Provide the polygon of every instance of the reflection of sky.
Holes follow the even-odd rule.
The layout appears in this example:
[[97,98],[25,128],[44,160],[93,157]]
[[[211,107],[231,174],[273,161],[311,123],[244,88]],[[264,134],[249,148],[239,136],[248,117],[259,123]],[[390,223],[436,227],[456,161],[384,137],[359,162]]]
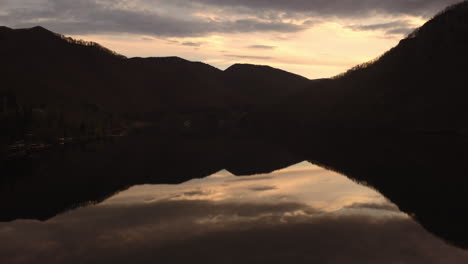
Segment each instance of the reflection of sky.
[[377,192],[366,187],[357,184],[345,177],[334,172],[326,170],[306,162],[302,162],[293,166],[267,174],[262,174],[250,176],[237,177],[225,170],[221,171],[203,179],[195,179],[179,185],[150,185],[136,186],[109,199],[102,205],[125,203],[142,203],[155,202],[163,200],[202,200],[215,201],[261,203],[296,202],[308,205],[323,211],[336,211],[348,206],[359,203],[366,204],[388,204],[385,198]]
[[354,183],[345,177],[304,162],[291,167],[268,174],[237,178],[225,170],[203,179],[197,179],[178,185],[147,185],[134,187],[117,195],[98,205],[85,207],[60,215],[45,222],[23,220],[0,224],[0,263],[185,263],[345,263],[349,264],[374,263],[384,264],[405,263],[468,263],[468,252],[452,247],[430,234],[375,191]]

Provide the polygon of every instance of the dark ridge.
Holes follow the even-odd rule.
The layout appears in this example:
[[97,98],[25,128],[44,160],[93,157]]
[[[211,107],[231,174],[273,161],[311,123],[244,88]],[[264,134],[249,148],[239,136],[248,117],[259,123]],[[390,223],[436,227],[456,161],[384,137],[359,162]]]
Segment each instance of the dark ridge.
[[[416,30],[409,34],[408,38],[413,38],[427,34],[435,34],[436,32],[440,36],[449,35],[461,30],[464,31],[468,26],[468,1],[464,1],[457,4],[448,7],[436,15],[424,25]],[[450,24],[449,28],[447,28],[451,30],[447,31],[443,30],[447,24]]]
[[310,84],[310,80],[301,76],[268,66],[264,66],[248,64],[235,64],[224,71],[225,79],[227,81],[226,86],[234,93],[238,93],[241,97],[241,101],[246,102],[246,104],[253,106],[259,106],[263,107],[269,105],[275,105],[282,100],[290,98],[290,96],[304,89]]
[[13,30],[12,29],[8,27],[4,26],[0,26],[0,33],[4,32],[8,32]]
[[50,31],[47,29],[41,26],[37,26],[33,27],[29,29],[24,29],[27,30],[41,32],[47,33],[51,34],[49,33],[55,34],[51,31]]
[[168,57],[151,57],[145,58],[139,57],[135,57],[128,59],[134,62],[147,63],[151,64],[170,65],[174,66],[178,65],[181,66],[192,67],[203,68],[209,71],[213,71],[222,72],[219,69],[208,64],[201,62],[195,61],[191,61],[175,56],[172,56]]
[[357,66],[330,82],[321,84],[320,87],[311,87],[291,100],[284,102],[300,112],[309,114],[309,118],[316,122],[327,123],[330,128],[338,125],[349,130],[359,130],[366,131],[378,129],[384,131],[465,131],[468,127],[465,118],[468,114],[468,109],[464,98],[468,97],[468,90],[464,88],[468,82],[466,75],[466,63],[468,56],[468,2],[462,2],[441,13],[403,40],[396,46],[374,61]]
[[[416,38],[421,41],[438,41],[455,42],[457,38],[466,38],[465,35],[468,30],[468,1],[464,1],[448,7],[434,16],[433,18],[420,27],[416,29],[405,38],[401,40],[398,46],[390,50],[381,56],[373,60],[356,66],[349,70],[345,73],[337,76],[336,78],[344,77],[353,72],[365,69],[382,60],[388,55],[391,54],[394,49],[406,44]],[[426,43],[427,46],[431,46],[431,43]]]
[[[0,68],[7,77],[4,81],[3,89],[13,90],[21,104],[49,105],[59,109],[61,104],[69,106],[87,104],[98,105],[107,112],[131,114],[176,111],[192,109],[241,107],[259,101],[270,104],[282,96],[305,85],[308,80],[293,74],[268,67],[256,67],[254,72],[249,71],[249,77],[233,81],[236,75],[235,66],[229,71],[224,72],[210,65],[199,62],[193,62],[177,57],[147,58],[127,58],[95,43],[81,40],[76,40],[40,27],[25,29],[11,30],[2,35],[0,54],[3,60]],[[290,90],[282,93],[281,86],[287,85]],[[24,73],[29,76],[24,79]],[[273,79],[267,76],[274,75]]]
[[[190,63],[192,62],[185,59],[175,56],[169,56],[167,57],[154,57],[142,58],[144,59],[151,60],[156,62],[160,62],[177,63]],[[142,59],[141,57],[140,59]]]
[[304,80],[308,80],[308,79],[302,76],[285,71],[280,69],[274,68],[270,66],[264,65],[242,64],[234,64],[226,69],[225,72],[229,73],[242,74],[252,74],[256,73],[271,74],[280,74],[286,76],[290,78],[295,78]]

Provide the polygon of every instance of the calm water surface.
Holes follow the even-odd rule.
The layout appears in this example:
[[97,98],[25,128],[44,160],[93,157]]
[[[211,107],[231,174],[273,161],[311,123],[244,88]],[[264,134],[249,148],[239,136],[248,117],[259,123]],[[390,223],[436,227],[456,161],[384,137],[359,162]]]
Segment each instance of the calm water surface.
[[358,184],[343,176],[308,163],[305,162],[268,174],[238,177],[224,170],[203,179],[195,179],[179,185],[147,185],[135,186],[108,199],[100,204],[86,206],[60,215],[47,221],[19,220],[9,223],[0,223],[0,263],[313,263],[436,263],[468,263],[468,253],[449,245],[430,234],[376,191]]

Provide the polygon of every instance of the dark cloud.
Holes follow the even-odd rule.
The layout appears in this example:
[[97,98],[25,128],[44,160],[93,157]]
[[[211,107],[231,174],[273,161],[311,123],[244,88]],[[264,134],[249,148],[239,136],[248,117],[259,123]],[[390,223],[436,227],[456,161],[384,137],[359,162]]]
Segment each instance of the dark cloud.
[[203,195],[206,193],[202,191],[191,191],[189,192],[184,192],[183,195],[186,196],[198,196]]
[[115,5],[110,1],[76,0],[50,0],[45,3],[43,8],[37,9],[22,8],[18,9],[9,9],[6,14],[0,14],[0,23],[15,27],[31,27],[39,24],[59,33],[74,34],[109,33],[132,33],[162,36],[200,36],[212,33],[273,32],[296,32],[306,29],[307,25],[300,25],[287,22],[264,20],[252,18],[248,19],[230,19],[219,21],[201,18],[189,15],[182,17],[172,16],[167,13],[141,10],[136,8],[129,8],[124,5]]
[[207,191],[197,190],[192,191],[184,192],[182,196],[202,196],[211,194],[211,192]]
[[[20,1],[9,1],[0,14],[0,23],[13,27],[31,27],[39,24],[59,33],[72,34],[113,33],[130,33],[172,37],[200,36],[215,33],[262,32],[276,32],[285,33],[302,31],[315,25],[324,19],[331,17],[363,17],[377,14],[398,15],[403,14],[429,16],[448,5],[457,2],[456,0],[398,0],[392,1],[370,0],[334,0],[330,1],[316,0],[293,0],[289,1],[277,0],[196,0],[192,1],[180,0],[161,0],[156,2],[144,0],[122,0],[118,1],[100,0],[40,0],[36,3]],[[216,19],[204,18],[194,15],[210,8],[217,8],[223,19]],[[399,34],[408,32],[408,27],[395,28],[388,29],[388,34]],[[302,24],[292,23],[291,20],[306,20]],[[144,4],[153,8],[138,8]],[[243,14],[248,14],[248,18],[241,18]]]
[[224,29],[222,32],[260,32],[258,31],[266,32],[270,31],[271,32],[296,32],[304,30],[308,28],[307,26],[303,25],[299,25],[291,23],[287,23],[279,21],[262,21],[254,19],[240,19],[232,22],[228,22],[220,26]]
[[250,187],[249,190],[256,192],[262,192],[266,191],[275,190],[278,188],[275,186],[256,186],[254,187]]
[[[390,1],[376,0],[331,0],[327,1],[319,0],[289,0],[287,1],[281,0],[194,0],[190,2],[195,2],[211,6],[234,8],[243,8],[249,10],[276,10],[281,12],[312,13],[321,16],[354,17],[359,17],[376,13],[392,15],[398,15],[403,14],[425,16],[432,15],[439,10],[449,5],[459,2],[459,0],[394,0]],[[178,3],[187,3],[183,0],[174,0]]]
[[414,28],[408,27],[410,28],[401,27],[403,28],[396,28],[388,30],[386,32],[387,35],[407,35],[414,31],[416,28],[412,27]]
[[192,47],[200,47],[202,44],[203,43],[195,42],[183,42],[182,45]]
[[375,204],[377,203],[355,203],[351,205],[344,208],[349,209],[369,209],[380,210],[389,211],[400,212],[399,208],[396,205],[389,203]]
[[379,30],[383,31],[388,35],[395,35],[408,34],[413,31],[416,27],[415,25],[410,22],[406,20],[399,20],[395,21],[391,21],[393,22],[375,24],[365,25],[351,25],[346,27],[356,31],[372,31]]
[[[232,182],[239,182],[250,181],[254,181],[267,180],[275,178],[272,176],[239,176],[235,178],[237,179],[229,180]],[[225,55],[230,57],[234,56],[238,56],[236,55]]]
[[467,252],[451,247],[429,234],[411,219],[403,217],[378,217],[367,215],[341,215],[327,214],[304,205],[295,203],[263,204],[198,201],[162,201],[153,203],[135,206],[122,205],[89,207],[64,214],[46,222],[22,221],[0,224],[0,263],[151,263],[156,261],[160,263],[361,263],[466,263],[468,256]]
[[267,50],[271,50],[276,48],[275,46],[263,45],[251,45],[246,48],[253,49],[258,49]]

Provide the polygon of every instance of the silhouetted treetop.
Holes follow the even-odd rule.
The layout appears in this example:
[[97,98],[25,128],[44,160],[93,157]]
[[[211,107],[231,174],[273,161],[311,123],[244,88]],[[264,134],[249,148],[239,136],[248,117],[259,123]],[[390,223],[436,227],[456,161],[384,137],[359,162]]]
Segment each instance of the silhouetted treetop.
[[276,74],[281,74],[279,75],[287,76],[290,78],[295,78],[303,80],[308,80],[308,79],[302,76],[295,74],[279,69],[271,67],[272,66],[263,65],[243,64],[239,63],[231,66],[226,69],[225,72],[229,73],[244,74],[251,74],[258,73],[271,74],[271,78],[272,77]]
[[67,36],[59,34],[55,34],[57,35],[61,38],[69,43],[82,46],[91,47],[99,50],[105,53],[107,53],[115,56],[121,58],[126,58],[126,57],[111,50],[106,48],[95,42],[82,40],[77,40]]
[[14,30],[10,28],[2,26],[0,29],[0,34],[16,34],[15,38],[19,40],[21,37],[25,42],[28,39],[33,39],[37,42],[50,41],[58,41],[62,40],[66,43],[70,44],[89,48],[97,50],[101,52],[106,53],[119,58],[125,58],[125,56],[121,55],[94,42],[74,39],[61,34],[55,33],[44,28],[45,27],[37,26],[31,28],[27,28],[19,29]]

